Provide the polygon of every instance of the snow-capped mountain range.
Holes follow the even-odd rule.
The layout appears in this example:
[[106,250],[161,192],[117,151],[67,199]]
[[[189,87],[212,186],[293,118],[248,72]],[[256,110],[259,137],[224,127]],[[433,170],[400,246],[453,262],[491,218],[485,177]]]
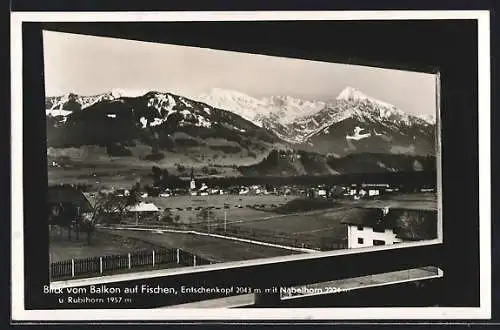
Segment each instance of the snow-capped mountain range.
[[257,125],[272,131],[282,139],[288,142],[296,144],[307,143],[309,139],[320,133],[332,125],[353,117],[357,118],[361,121],[367,120],[384,122],[390,125],[402,125],[408,127],[416,125],[435,125],[435,119],[431,116],[422,116],[410,115],[390,104],[371,97],[354,88],[348,86],[340,92],[334,102],[312,101],[306,101],[291,97],[273,97],[257,99],[239,92],[217,89],[213,89],[210,93],[202,95],[199,99],[207,104],[236,113]]
[[[189,98],[171,93],[151,92],[143,93],[116,89],[106,93],[92,96],[81,96],[71,93],[58,97],[50,97],[46,99],[46,112],[48,116],[61,118],[58,123],[66,123],[67,118],[76,119],[86,117],[81,114],[94,109],[103,109],[108,119],[116,119],[125,113],[134,115],[137,127],[144,129],[153,127],[157,130],[166,126],[172,127],[172,121],[176,120],[176,127],[191,126],[209,129],[228,128],[234,132],[243,133],[250,128],[266,131],[286,143],[325,154],[345,155],[350,153],[369,152],[425,154],[434,154],[434,140],[435,118],[411,115],[390,104],[371,97],[352,87],[345,87],[332,102],[308,101],[288,96],[275,96],[258,99],[237,91],[230,91],[216,88],[196,98]],[[72,117],[73,111],[78,111],[78,115]],[[114,111],[122,108],[126,110]]]
[[[241,141],[238,150],[244,147],[264,149],[275,143],[283,143],[275,135],[231,112],[215,108],[209,105],[189,99],[179,95],[152,91],[137,97],[126,97],[121,94],[108,94],[92,104],[82,109],[59,114],[62,110],[51,110],[47,115],[47,128],[48,146],[55,148],[89,146],[93,145],[106,146],[123,154],[129,154],[128,147],[140,144],[151,148],[151,153],[157,155],[162,150],[168,150],[176,152],[185,152],[185,147],[204,146],[210,149],[210,139],[223,143],[223,147],[231,146],[232,150],[236,149],[234,141]],[[73,100],[86,100],[83,98],[73,97]],[[218,145],[211,149],[221,149]]]
[[123,97],[137,97],[146,94],[148,91],[136,90],[113,89],[110,91],[105,93],[88,96],[83,96],[72,93],[67,93],[61,96],[46,97],[46,114],[54,116],[61,115],[66,115],[75,110],[81,110],[89,107],[99,102],[106,101],[111,101]]
[[214,88],[208,93],[203,94],[195,99],[213,106],[233,112],[263,128],[265,119],[271,119],[283,125],[289,124],[299,117],[316,113],[325,108],[326,103],[321,101],[308,101],[299,99],[289,96],[274,96],[258,99],[240,92]]

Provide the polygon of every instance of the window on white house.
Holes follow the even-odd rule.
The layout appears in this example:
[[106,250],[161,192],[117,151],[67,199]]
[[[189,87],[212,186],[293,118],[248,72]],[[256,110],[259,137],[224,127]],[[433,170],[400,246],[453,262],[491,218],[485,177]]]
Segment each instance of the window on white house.
[[373,228],[373,232],[382,233],[386,232],[385,231],[385,228],[377,227],[379,228],[375,227]]
[[363,231],[364,229],[364,227],[362,226],[357,226],[357,228],[359,231]]
[[364,239],[362,238],[358,238],[357,240],[358,244],[364,244]]
[[373,245],[376,246],[385,245],[385,241],[383,240],[373,240]]

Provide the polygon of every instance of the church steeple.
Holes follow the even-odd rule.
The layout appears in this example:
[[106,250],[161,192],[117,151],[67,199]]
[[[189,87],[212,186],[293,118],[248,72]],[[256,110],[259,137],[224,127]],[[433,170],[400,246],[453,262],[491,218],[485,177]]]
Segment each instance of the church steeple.
[[196,188],[196,184],[194,176],[194,170],[192,167],[191,172],[190,189],[193,190],[197,189]]

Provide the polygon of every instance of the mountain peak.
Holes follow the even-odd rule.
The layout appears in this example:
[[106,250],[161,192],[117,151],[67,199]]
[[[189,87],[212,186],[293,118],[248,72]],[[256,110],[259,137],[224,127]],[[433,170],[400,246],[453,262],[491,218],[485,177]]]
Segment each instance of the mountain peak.
[[214,87],[206,94],[205,95],[215,98],[243,99],[247,100],[258,101],[258,100],[251,96],[242,92]]
[[347,86],[340,92],[336,99],[339,101],[343,100],[346,101],[369,101],[383,107],[394,109],[395,107],[394,105],[384,102],[372,97],[367,95],[355,88],[350,86]]
[[339,94],[336,99],[340,100],[365,99],[369,97],[363,93],[355,88],[350,86],[346,86]]
[[136,89],[138,90],[128,89],[118,88],[114,88],[108,93],[115,98],[126,97],[137,97],[142,96],[148,93],[150,91],[146,90],[142,90]]

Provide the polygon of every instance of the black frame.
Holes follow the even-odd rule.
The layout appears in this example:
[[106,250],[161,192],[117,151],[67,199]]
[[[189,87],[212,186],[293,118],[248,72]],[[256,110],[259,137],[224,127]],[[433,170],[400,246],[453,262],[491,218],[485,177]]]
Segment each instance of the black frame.
[[[442,160],[443,204],[443,243],[440,248],[428,250],[439,254],[439,262],[445,270],[443,303],[449,307],[474,307],[479,305],[479,248],[477,113],[477,24],[475,20],[439,20],[435,21],[343,21],[242,22],[138,23],[23,23],[23,111],[24,141],[31,141],[24,144],[24,229],[26,309],[38,309],[51,308],[46,295],[42,294],[41,288],[48,283],[48,253],[40,247],[48,245],[48,237],[39,234],[47,231],[47,226],[38,216],[44,214],[47,177],[45,134],[45,115],[40,109],[44,107],[43,55],[41,29],[126,38],[290,57],[430,72],[440,71],[441,79]],[[329,40],[334,40],[339,49],[332,49]],[[463,219],[460,226],[456,226],[456,219]],[[454,148],[461,145],[461,150]]]

